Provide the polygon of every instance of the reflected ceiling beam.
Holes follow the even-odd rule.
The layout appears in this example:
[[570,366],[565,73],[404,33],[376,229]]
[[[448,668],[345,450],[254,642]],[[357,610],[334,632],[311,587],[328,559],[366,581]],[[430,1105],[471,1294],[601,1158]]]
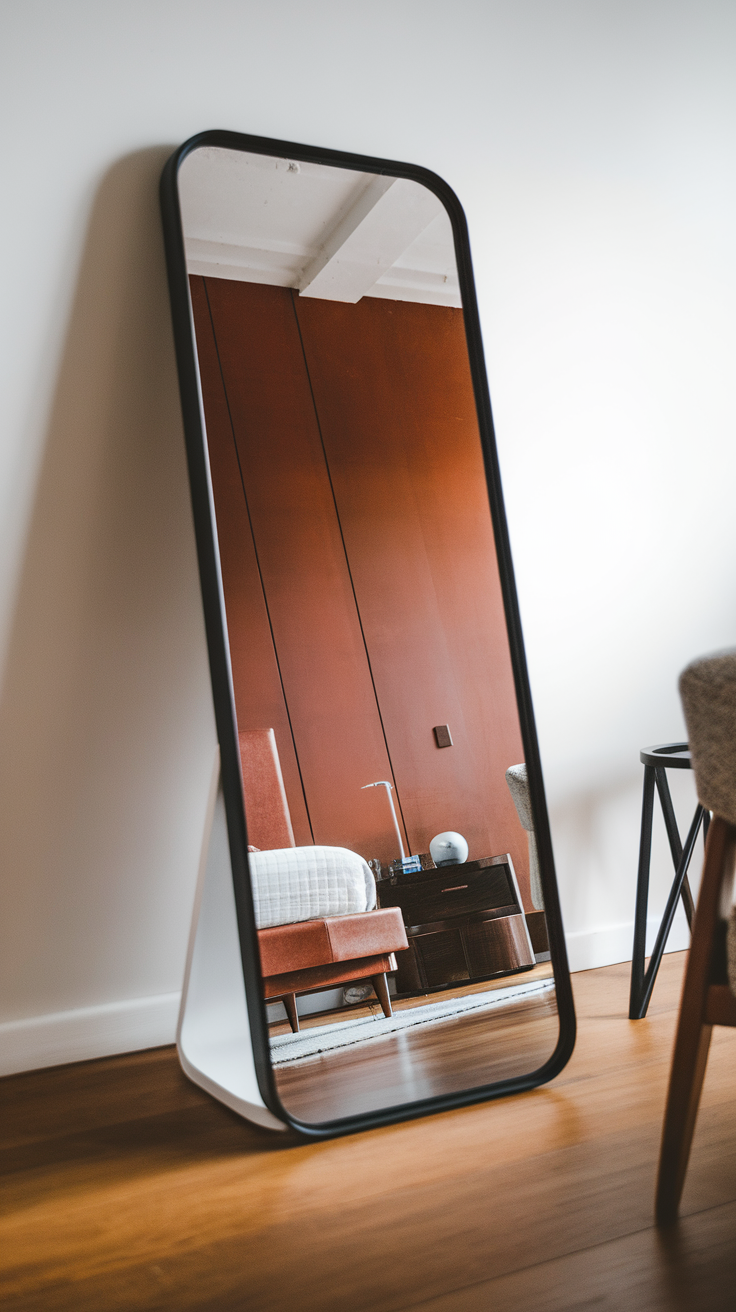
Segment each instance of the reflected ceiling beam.
[[355,303],[368,293],[442,210],[441,202],[429,190],[405,179],[392,179],[376,175],[355,204],[328,235],[317,257],[307,266],[296,284],[302,296]]

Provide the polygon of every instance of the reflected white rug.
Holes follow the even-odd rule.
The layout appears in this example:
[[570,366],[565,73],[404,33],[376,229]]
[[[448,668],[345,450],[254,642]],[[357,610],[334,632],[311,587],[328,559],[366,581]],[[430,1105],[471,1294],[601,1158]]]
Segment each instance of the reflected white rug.
[[554,979],[544,979],[450,999],[394,1012],[390,1019],[380,1014],[314,1027],[295,1034],[288,1033],[270,1038],[271,1062],[276,1065],[318,1055],[328,1051],[383,1038],[393,1033],[422,1025],[454,1019],[463,1014],[507,1005],[511,1002],[537,994],[541,995],[554,991]]

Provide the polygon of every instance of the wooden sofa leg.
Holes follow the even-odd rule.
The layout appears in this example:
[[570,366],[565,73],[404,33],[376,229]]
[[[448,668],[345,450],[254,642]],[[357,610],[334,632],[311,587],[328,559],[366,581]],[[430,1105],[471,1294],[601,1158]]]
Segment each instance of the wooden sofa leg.
[[298,1016],[296,996],[294,993],[283,995],[283,1002],[285,1007],[292,1032],[297,1033],[300,1029]]
[[389,1019],[392,1015],[392,1011],[388,988],[387,977],[385,973],[381,973],[372,977],[371,981],[377,997],[380,1003],[384,1016]]

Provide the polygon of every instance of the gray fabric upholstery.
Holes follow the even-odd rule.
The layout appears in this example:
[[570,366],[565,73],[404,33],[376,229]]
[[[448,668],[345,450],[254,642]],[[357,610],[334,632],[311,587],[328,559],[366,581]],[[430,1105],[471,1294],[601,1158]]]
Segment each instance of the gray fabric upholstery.
[[736,825],[736,650],[732,649],[696,660],[685,669],[680,677],[679,686],[686,723],[698,798],[707,809]]
[[[679,683],[698,797],[706,808],[732,824],[736,824],[736,650],[732,649],[696,660],[683,671]],[[736,994],[736,909],[732,909],[729,919],[727,941],[728,975],[731,990]]]
[[736,993],[736,907],[732,907],[729,920],[727,938],[727,948],[728,978],[732,992]]
[[544,910],[544,904],[537,846],[533,823],[526,763],[522,763],[508,768],[504,774],[521,824],[527,833],[529,855],[530,887],[532,903],[536,910]]

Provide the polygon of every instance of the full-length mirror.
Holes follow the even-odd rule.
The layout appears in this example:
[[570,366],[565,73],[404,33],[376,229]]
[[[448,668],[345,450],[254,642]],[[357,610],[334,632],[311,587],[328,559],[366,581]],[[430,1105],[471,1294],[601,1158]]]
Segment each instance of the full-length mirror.
[[208,510],[194,498],[200,545],[209,530],[219,572],[218,600],[209,599],[210,658],[219,632],[225,647],[235,761],[220,741],[245,816],[252,908],[236,890],[244,965],[254,931],[258,946],[258,1006],[249,1006],[266,1036],[271,1094],[294,1122],[322,1125],[530,1084],[555,1072],[571,1048],[573,1023],[545,813],[504,527],[475,317],[469,317],[470,262],[442,191],[401,169],[235,138],[209,133],[180,159],[176,181],[208,474]]

